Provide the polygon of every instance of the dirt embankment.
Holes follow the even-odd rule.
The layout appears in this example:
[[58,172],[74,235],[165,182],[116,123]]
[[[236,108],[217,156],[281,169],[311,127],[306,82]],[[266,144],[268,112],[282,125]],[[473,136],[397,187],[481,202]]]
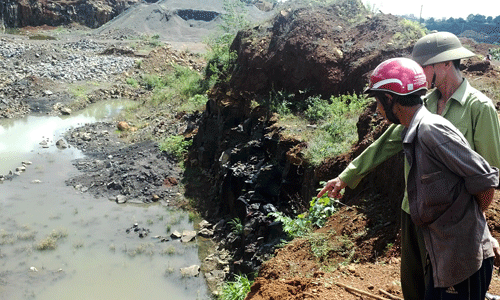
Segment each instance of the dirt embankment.
[[[389,15],[368,16],[360,2],[342,1],[327,7],[288,9],[282,11],[269,21],[239,33],[232,46],[238,53],[237,65],[227,84],[220,84],[213,90],[199,124],[198,133],[194,138],[189,160],[190,165],[210,170],[213,188],[204,212],[207,216],[229,220],[238,217],[249,233],[237,238],[231,236],[221,237],[223,244],[234,253],[233,272],[251,273],[270,257],[283,234],[268,213],[277,210],[292,214],[306,210],[319,181],[331,178],[346,166],[353,155],[363,150],[384,127],[380,118],[374,114],[374,107],[364,113],[358,126],[360,142],[352,153],[339,157],[317,169],[310,167],[300,152],[307,144],[294,138],[284,138],[280,133],[282,125],[269,115],[263,100],[273,91],[281,90],[305,97],[319,94],[326,98],[332,95],[360,92],[366,84],[368,74],[378,63],[390,57],[406,56],[410,54],[412,40],[398,39],[402,19]],[[388,177],[399,185],[370,189],[368,184],[362,184],[371,194],[389,198],[388,210],[396,212],[398,208],[398,197],[402,192],[402,177],[397,179],[397,166],[401,166],[401,156],[388,163],[393,169],[384,170],[382,166],[375,178],[368,179],[373,183],[377,181],[388,182]],[[393,226],[370,231],[374,237],[361,255],[366,262],[380,254],[387,244],[396,239],[398,221],[394,212],[385,222]],[[370,222],[377,222],[381,217],[374,215]],[[256,102],[262,104],[256,107],[251,104]],[[304,100],[297,96],[295,101]]]

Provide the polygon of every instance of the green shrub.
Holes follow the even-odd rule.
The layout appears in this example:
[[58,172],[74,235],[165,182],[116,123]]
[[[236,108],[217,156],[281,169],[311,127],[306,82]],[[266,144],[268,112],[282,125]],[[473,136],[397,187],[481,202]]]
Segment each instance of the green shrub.
[[186,154],[188,149],[192,144],[192,140],[187,140],[182,136],[169,136],[161,143],[160,144],[160,150],[168,153],[176,158],[176,159],[181,160],[183,159],[185,152]]
[[172,65],[173,71],[162,78],[154,75],[143,76],[144,83],[142,85],[151,90],[153,90],[153,94],[152,98],[155,103],[167,103],[172,104],[179,110],[190,111],[200,109],[201,106],[205,104],[207,99],[206,95],[207,89],[208,91],[207,85],[198,72],[187,67],[176,65]]
[[271,90],[268,96],[265,100],[267,106],[270,112],[276,113],[282,116],[288,115],[292,113],[292,110],[296,110],[294,103],[295,94],[291,93],[288,93],[284,91],[277,91]]
[[137,80],[133,78],[130,77],[126,79],[126,83],[131,86],[135,88],[138,88],[139,86],[139,84]]
[[493,59],[498,60],[500,60],[500,48],[497,48],[493,49],[489,49],[489,53],[491,54]]
[[303,215],[299,215],[297,218],[292,218],[283,214],[282,212],[273,212],[269,214],[277,222],[282,222],[283,231],[288,235],[288,237],[292,239],[298,237],[303,236],[311,232],[312,228]]
[[150,90],[154,90],[158,88],[162,88],[165,85],[160,76],[152,74],[146,74],[142,75],[142,80],[141,84],[145,89]]
[[310,206],[307,216],[308,222],[316,228],[320,228],[324,226],[329,217],[335,213],[337,209],[336,205],[337,201],[331,199],[325,194],[320,198],[312,197],[314,198],[310,202]]
[[159,34],[155,34],[151,36],[148,35],[144,35],[142,39],[146,45],[147,45],[154,48],[159,47],[163,45],[163,42],[160,41],[160,36]]
[[274,212],[269,214],[276,221],[282,223],[283,231],[287,234],[289,238],[293,238],[307,235],[314,229],[323,227],[327,220],[331,216],[336,212],[338,201],[332,200],[325,194],[320,198],[313,197],[310,202],[310,206],[308,211],[293,218],[286,216],[281,212]]
[[205,94],[207,90],[202,81],[202,77],[198,72],[187,67],[180,66],[178,65],[174,65],[174,72],[167,76],[166,81],[166,85],[173,88],[179,92],[179,94],[183,96],[187,99],[196,95],[201,94]]
[[191,97],[179,107],[180,112],[181,111],[190,113],[196,111],[202,111],[204,108],[208,100],[207,94],[201,95],[202,94],[198,94]]
[[400,22],[400,30],[394,34],[392,39],[395,44],[404,46],[408,46],[412,44],[417,40],[422,37],[426,35],[426,28],[418,22],[406,19],[402,19]]
[[360,96],[355,94],[351,95],[343,95],[335,97],[331,97],[329,101],[323,100],[316,97],[309,100],[309,105],[304,114],[309,120],[317,122],[318,128],[313,136],[308,139],[308,146],[304,153],[306,158],[313,166],[318,166],[326,157],[333,157],[346,152],[351,148],[352,144],[356,142],[357,138],[357,130],[356,123],[359,116],[371,100],[362,95]]
[[306,100],[307,108],[304,113],[304,117],[308,120],[313,122],[317,122],[328,118],[332,116],[333,112],[328,101],[320,98],[319,96],[310,97]]
[[244,300],[247,295],[250,291],[251,286],[253,283],[253,281],[249,280],[247,276],[243,275],[235,275],[234,281],[230,281],[226,282],[222,285],[220,294],[218,298],[220,300]]
[[327,257],[329,253],[332,249],[331,240],[332,237],[328,234],[324,233],[313,233],[309,235],[308,234],[307,239],[310,245],[312,254],[318,259],[323,262]]
[[209,50],[206,55],[207,63],[205,70],[204,75],[209,87],[212,87],[217,82],[221,80],[229,80],[229,76],[230,72],[234,66],[237,56],[236,52],[229,49],[238,31],[248,26],[250,23],[247,19],[247,12],[244,3],[238,0],[223,0],[223,9],[225,13],[221,15],[221,20],[218,32],[214,35],[207,38],[206,43]]
[[243,234],[243,230],[244,228],[242,223],[240,219],[239,218],[235,218],[227,222],[231,226],[233,234],[241,235]]
[[142,66],[143,61],[140,59],[138,60],[136,60],[135,63],[136,68],[140,69]]

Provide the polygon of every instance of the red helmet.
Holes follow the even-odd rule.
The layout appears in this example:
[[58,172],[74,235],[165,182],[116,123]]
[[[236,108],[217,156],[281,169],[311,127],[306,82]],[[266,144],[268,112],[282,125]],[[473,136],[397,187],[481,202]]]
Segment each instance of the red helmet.
[[420,91],[424,92],[427,91],[427,84],[426,77],[422,68],[420,65],[411,59],[407,58],[392,58],[381,63],[376,67],[371,76],[369,86],[365,91],[365,93],[369,93],[377,91],[382,91],[389,92],[400,95],[408,95]]

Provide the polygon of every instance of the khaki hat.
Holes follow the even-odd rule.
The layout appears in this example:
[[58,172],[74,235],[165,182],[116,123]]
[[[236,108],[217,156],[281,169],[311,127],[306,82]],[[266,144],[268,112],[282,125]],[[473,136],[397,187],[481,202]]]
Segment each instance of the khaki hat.
[[438,32],[429,34],[419,39],[413,48],[412,59],[422,66],[434,64],[441,62],[451,61],[475,56],[475,54],[462,46],[462,45],[458,38],[454,34],[447,32]]

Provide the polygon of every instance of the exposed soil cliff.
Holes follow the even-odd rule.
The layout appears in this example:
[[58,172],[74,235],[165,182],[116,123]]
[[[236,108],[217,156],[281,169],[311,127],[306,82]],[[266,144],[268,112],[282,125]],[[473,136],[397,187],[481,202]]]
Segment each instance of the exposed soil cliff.
[[[277,210],[292,214],[306,210],[320,180],[329,179],[343,169],[353,156],[363,150],[386,127],[374,112],[375,106],[371,106],[360,118],[358,129],[360,142],[351,153],[339,157],[317,169],[312,168],[303,158],[302,149],[308,145],[299,140],[279,134],[283,129],[268,112],[264,99],[273,91],[283,90],[287,92],[305,96],[319,94],[325,97],[346,93],[361,92],[367,81],[367,75],[378,63],[390,57],[410,55],[412,37],[400,40],[397,33],[401,31],[401,19],[391,15],[369,16],[359,2],[345,1],[325,8],[305,9],[301,8],[282,11],[268,22],[239,33],[232,46],[238,53],[237,66],[230,75],[228,82],[218,85],[211,93],[194,139],[193,150],[190,154],[189,164],[203,168],[211,174],[213,188],[209,196],[204,195],[206,206],[205,214],[213,218],[239,218],[249,233],[241,237],[223,236],[223,244],[235,253],[233,271],[248,273],[258,267],[273,251],[275,245],[280,242],[280,226],[267,216],[269,212]],[[386,221],[394,225],[391,230],[372,231],[374,235],[379,234],[384,236],[371,250],[381,251],[390,240],[394,241],[397,233],[397,213],[399,197],[402,193],[401,156],[386,163],[393,168],[388,169],[381,166],[379,171],[362,186],[368,189],[368,182],[384,182],[368,192],[379,197],[386,197],[391,217]]]
[[75,22],[92,28],[96,28],[106,23],[134,4],[145,2],[142,0],[91,0],[87,1],[77,0],[44,0],[40,1],[22,0],[5,0],[0,2],[0,18],[6,27],[15,28],[19,27],[47,25],[54,26],[66,25]]

